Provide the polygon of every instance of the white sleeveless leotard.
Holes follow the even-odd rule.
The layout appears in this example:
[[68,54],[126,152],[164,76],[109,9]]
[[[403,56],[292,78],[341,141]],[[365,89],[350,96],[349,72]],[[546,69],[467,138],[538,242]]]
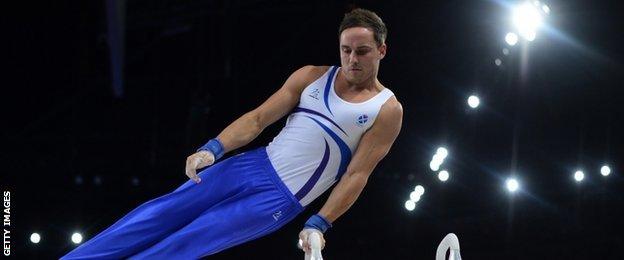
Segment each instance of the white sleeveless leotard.
[[382,105],[392,96],[393,92],[386,88],[369,100],[359,103],[350,103],[340,98],[335,92],[334,83],[340,68],[332,65],[324,75],[306,87],[303,91],[298,105],[288,117],[285,127],[280,132],[269,144],[266,149],[270,161],[281,179],[303,206],[308,205],[341,178],[347,167],[363,133],[372,126]]

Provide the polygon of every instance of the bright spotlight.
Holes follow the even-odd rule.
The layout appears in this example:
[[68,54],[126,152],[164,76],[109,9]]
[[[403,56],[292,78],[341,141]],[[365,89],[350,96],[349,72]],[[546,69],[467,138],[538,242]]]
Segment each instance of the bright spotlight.
[[500,66],[502,63],[502,59],[501,61],[498,57],[496,60],[495,58],[495,65]]
[[[429,165],[431,170],[436,171],[437,171],[444,161],[445,157],[447,156],[448,152],[442,152],[440,153],[436,153],[433,157]],[[443,149],[442,151],[444,151]]]
[[611,170],[609,166],[605,165],[601,167],[600,171],[603,176],[608,176],[611,172]]
[[432,161],[434,161],[440,163],[440,164],[443,163],[443,162],[445,158],[444,154],[437,153],[433,156]]
[[508,191],[512,192],[516,192],[519,188],[519,184],[517,180],[514,178],[508,178],[506,182],[506,186],[508,190]]
[[448,150],[444,147],[440,147],[436,150],[436,154],[437,154],[442,157],[442,159],[446,158],[448,155]]
[[543,13],[549,14],[550,12],[550,10],[549,5],[548,7],[545,3],[543,6],[542,4],[542,10],[545,12]]
[[71,239],[73,243],[78,244],[82,242],[83,238],[81,234],[77,232],[76,232],[72,234]]
[[512,21],[518,30],[519,34],[524,38],[531,41],[535,38],[535,33],[542,23],[542,18],[539,12],[534,5],[532,5],[529,3],[524,3],[514,9],[512,17]]
[[30,241],[33,243],[37,244],[38,243],[41,241],[41,236],[37,233],[32,233],[30,237]]
[[424,194],[425,190],[423,186],[421,185],[417,185],[414,190],[418,195],[419,193],[419,196],[422,196]]
[[431,170],[434,171],[438,171],[441,165],[441,162],[433,160],[432,160],[429,165]]
[[511,33],[507,33],[505,37],[505,40],[508,45],[513,46],[518,42],[518,35],[514,33],[510,32]]
[[415,202],[411,200],[407,200],[405,203],[405,208],[409,211],[413,211],[415,208],[416,204]]
[[478,107],[480,103],[480,99],[476,96],[475,95],[471,95],[468,99],[467,101],[469,106],[472,108],[476,108]]
[[449,175],[448,171],[444,170],[438,173],[438,177],[440,181],[445,182],[449,179]]
[[410,193],[410,200],[416,202],[418,202],[420,199],[422,194],[417,193],[419,192],[414,191]]
[[574,173],[574,178],[577,182],[581,182],[584,178],[585,177],[583,172],[579,170]]

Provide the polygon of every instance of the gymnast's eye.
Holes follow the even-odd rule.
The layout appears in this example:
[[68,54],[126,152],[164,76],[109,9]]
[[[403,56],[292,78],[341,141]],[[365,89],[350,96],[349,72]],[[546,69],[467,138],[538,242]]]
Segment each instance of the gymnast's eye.
[[356,53],[358,56],[365,55],[370,51],[368,50],[359,50],[357,51],[356,52]]
[[342,50],[343,52],[348,54],[351,53],[351,49],[347,48],[343,48]]

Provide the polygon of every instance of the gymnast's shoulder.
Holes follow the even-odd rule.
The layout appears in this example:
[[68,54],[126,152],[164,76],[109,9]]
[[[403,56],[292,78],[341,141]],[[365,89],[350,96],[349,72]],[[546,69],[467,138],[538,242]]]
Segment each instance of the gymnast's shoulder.
[[291,74],[290,79],[296,82],[299,82],[301,86],[305,87],[312,83],[324,75],[330,67],[330,66],[305,65],[297,70]]

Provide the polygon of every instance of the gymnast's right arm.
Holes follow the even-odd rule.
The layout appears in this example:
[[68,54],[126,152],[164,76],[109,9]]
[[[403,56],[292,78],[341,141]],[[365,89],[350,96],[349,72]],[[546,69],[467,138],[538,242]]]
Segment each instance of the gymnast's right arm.
[[308,65],[301,68],[291,74],[282,87],[257,108],[251,111],[246,113],[228,126],[215,138],[210,140],[195,153],[186,158],[186,175],[198,183],[202,180],[196,174],[197,169],[211,165],[224,154],[247,144],[256,138],[265,128],[281,118],[294,108],[298,104],[301,93],[305,87],[313,81],[323,68]]

